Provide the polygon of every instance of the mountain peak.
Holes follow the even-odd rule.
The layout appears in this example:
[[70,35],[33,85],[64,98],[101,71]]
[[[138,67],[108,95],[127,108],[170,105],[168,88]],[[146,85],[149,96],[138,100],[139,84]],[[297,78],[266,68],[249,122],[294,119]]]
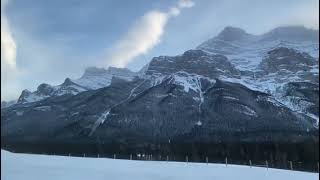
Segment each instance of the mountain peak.
[[22,94],[27,95],[27,94],[31,94],[31,91],[27,90],[29,89],[24,89],[22,92]]
[[17,103],[21,103],[25,102],[25,98],[31,95],[31,91],[30,91],[26,89],[24,90],[23,90],[20,96],[17,101]]
[[107,70],[108,72],[112,74],[127,73],[134,73],[132,71],[127,68],[119,68],[110,66]]
[[95,76],[103,74],[106,74],[107,72],[108,71],[104,68],[93,67],[89,67],[87,68],[86,68],[84,73],[83,76]]
[[276,32],[280,32],[295,31],[306,31],[311,30],[302,25],[291,25],[289,26],[280,26],[275,28],[270,31],[271,32],[275,33]]
[[248,36],[249,34],[244,30],[240,28],[229,26],[225,27],[218,35],[217,38],[221,40],[228,41],[232,41],[241,40],[243,38]]
[[38,92],[39,91],[41,91],[45,89],[51,88],[51,85],[44,83],[43,83],[41,84],[37,87]]
[[222,32],[227,31],[237,31],[241,32],[246,33],[245,30],[242,29],[238,27],[230,26],[226,26],[223,30]]
[[83,77],[94,76],[103,76],[107,74],[111,75],[126,74],[131,74],[135,73],[126,68],[122,68],[112,67],[111,66],[107,68],[109,69],[94,67],[90,67],[86,68],[85,73],[84,72]]
[[51,94],[54,90],[54,89],[51,85],[44,83],[43,83],[39,85],[37,89],[37,93],[40,94],[47,96]]
[[286,40],[313,41],[318,41],[319,35],[319,30],[315,30],[307,28],[303,26],[297,25],[293,25],[291,26],[282,26],[275,28],[263,35],[264,37],[264,39]]
[[62,86],[66,86],[74,84],[74,82],[72,82],[70,78],[66,78],[62,85]]
[[200,57],[201,56],[206,55],[208,54],[201,50],[187,50],[189,51],[185,51],[183,54],[183,56],[190,57]]

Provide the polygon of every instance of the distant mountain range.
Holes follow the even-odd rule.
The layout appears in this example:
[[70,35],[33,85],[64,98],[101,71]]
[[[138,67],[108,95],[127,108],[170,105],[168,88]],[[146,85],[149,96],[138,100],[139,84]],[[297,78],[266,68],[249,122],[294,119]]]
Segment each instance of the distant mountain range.
[[68,94],[75,95],[79,93],[84,91],[93,90],[105,87],[110,85],[112,77],[117,77],[128,80],[132,80],[138,73],[131,72],[129,69],[109,67],[107,70],[103,68],[90,67],[85,70],[85,72],[81,78],[74,80],[67,78],[65,80],[61,85],[56,86],[52,86],[44,83],[39,85],[36,91],[32,92],[28,90],[24,90],[21,94],[17,101],[18,104],[29,103],[39,101],[50,97],[54,97],[63,95]]
[[189,50],[180,55],[154,57],[140,72],[132,72],[128,69],[112,68],[107,69],[92,67],[87,69],[81,78],[74,80],[67,78],[61,85],[53,86],[46,84],[40,84],[35,92],[24,90],[16,103],[1,103],[1,136],[7,140],[28,142],[43,141],[48,139],[60,142],[98,143],[111,141],[122,142],[145,139],[149,140],[166,141],[173,139],[183,142],[217,142],[226,141],[249,142],[300,142],[310,139],[318,139],[319,113],[319,31],[297,26],[275,28],[267,33],[260,35],[252,35],[239,28],[227,27],[215,37],[201,44],[193,50]]

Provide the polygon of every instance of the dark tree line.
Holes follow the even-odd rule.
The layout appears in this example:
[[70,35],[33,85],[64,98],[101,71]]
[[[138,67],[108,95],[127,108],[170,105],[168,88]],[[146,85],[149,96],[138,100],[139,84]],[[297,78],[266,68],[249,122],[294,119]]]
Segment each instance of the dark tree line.
[[142,158],[142,154],[151,155],[153,160],[166,160],[167,157],[171,161],[185,161],[187,155],[190,162],[206,162],[207,158],[209,162],[220,163],[225,163],[225,159],[228,158],[228,163],[235,164],[249,165],[249,159],[255,165],[265,165],[265,162],[268,161],[268,166],[276,168],[290,169],[290,161],[292,161],[294,170],[313,171],[318,171],[317,164],[319,160],[319,142],[315,141],[296,143],[273,143],[269,142],[261,143],[256,142],[240,143],[199,143],[179,142],[172,140],[165,142],[146,142],[134,140],[125,142],[114,141],[104,142],[103,141],[90,143],[72,142],[64,142],[66,143],[48,141],[44,142],[8,142],[2,140],[1,148],[11,151],[22,153],[54,154],[79,156],[96,157],[108,157],[112,158],[115,153],[117,158],[129,159],[131,154],[133,159],[146,159],[146,156]]

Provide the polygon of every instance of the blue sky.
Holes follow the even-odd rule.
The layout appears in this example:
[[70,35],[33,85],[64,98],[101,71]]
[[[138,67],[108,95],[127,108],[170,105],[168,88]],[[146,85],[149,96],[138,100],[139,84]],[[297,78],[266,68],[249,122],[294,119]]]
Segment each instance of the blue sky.
[[313,0],[191,0],[79,0],[1,0],[1,76],[1,100],[7,100],[16,99],[23,89],[35,90],[38,84],[45,82],[54,85],[62,83],[66,77],[76,78],[80,77],[86,67],[91,66],[107,67],[111,66],[127,67],[132,70],[136,71],[150,61],[152,57],[162,55],[175,55],[180,54],[189,49],[194,48],[202,42],[214,36],[226,26],[235,26],[245,29],[248,33],[261,34],[277,26],[290,25],[302,25],[315,29],[319,29],[319,0]]

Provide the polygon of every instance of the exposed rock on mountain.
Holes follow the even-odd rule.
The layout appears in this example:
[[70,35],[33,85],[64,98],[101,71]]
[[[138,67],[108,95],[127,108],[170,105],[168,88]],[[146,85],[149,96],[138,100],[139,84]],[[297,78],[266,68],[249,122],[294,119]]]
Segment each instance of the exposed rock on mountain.
[[218,40],[233,42],[232,41],[246,40],[249,39],[253,37],[253,35],[251,35],[246,32],[242,29],[234,27],[228,26],[229,27],[225,27],[224,29],[220,34],[219,32],[218,36],[214,38]]
[[269,73],[279,72],[277,71],[285,70],[293,72],[304,71],[310,72],[311,69],[318,64],[318,62],[308,54],[304,52],[297,52],[296,50],[283,47],[280,47],[267,52],[267,57],[263,61],[261,64],[261,68],[265,71]]
[[319,35],[319,30],[308,29],[302,26],[282,26],[284,27],[279,27],[274,29],[263,35],[262,34],[262,39],[266,41],[276,40],[289,41],[289,42],[296,41],[300,42],[307,41],[318,43]]
[[147,72],[146,70],[146,75],[150,75],[159,76],[169,75],[177,72],[182,71],[186,72],[190,74],[196,74],[201,75],[206,77],[215,78],[222,74],[229,77],[236,77],[240,75],[240,73],[228,60],[225,56],[221,55],[211,55],[200,50],[189,50],[180,56],[170,57],[166,56],[162,56],[151,59],[153,60],[149,64]]
[[303,109],[304,112],[310,114],[315,117],[319,117],[319,85],[308,82],[291,82],[285,85],[285,97],[289,99],[291,103],[295,106],[298,106],[297,109]]

